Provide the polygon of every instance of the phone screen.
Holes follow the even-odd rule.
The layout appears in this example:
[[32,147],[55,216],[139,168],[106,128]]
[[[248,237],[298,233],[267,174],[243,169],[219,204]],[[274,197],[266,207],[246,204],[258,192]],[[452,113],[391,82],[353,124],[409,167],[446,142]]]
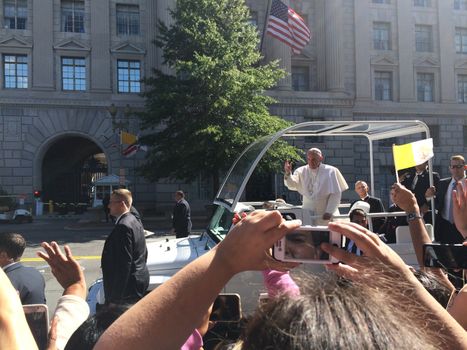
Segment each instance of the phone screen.
[[213,305],[213,308],[210,317],[210,321],[225,322],[236,322],[240,320],[241,316],[240,298],[238,294],[220,294],[216,299]]
[[292,259],[301,260],[329,260],[329,254],[328,254],[320,249],[320,244],[324,242],[330,242],[330,231],[313,231],[299,231],[288,233],[285,237],[284,258],[288,260]]
[[40,350],[46,349],[47,345],[48,337],[48,311],[44,304],[44,306],[24,305],[23,308],[29,326],[32,334]]
[[455,245],[443,244],[426,244],[423,246],[424,252],[424,265],[427,267],[435,267],[447,269],[467,269],[467,247],[459,244]]

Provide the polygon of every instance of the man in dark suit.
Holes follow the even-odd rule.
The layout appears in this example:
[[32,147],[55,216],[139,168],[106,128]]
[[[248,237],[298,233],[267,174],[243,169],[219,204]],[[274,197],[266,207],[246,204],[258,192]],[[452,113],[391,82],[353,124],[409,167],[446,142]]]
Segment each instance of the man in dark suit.
[[[355,192],[359,195],[360,199],[359,200],[366,202],[370,205],[370,209],[369,213],[374,213],[385,212],[384,206],[380,198],[369,196],[369,187],[366,182],[360,180],[355,183]],[[376,218],[372,220],[373,232],[378,232],[381,227],[385,222],[385,218]],[[355,201],[351,205],[351,206],[357,201]]]
[[130,213],[130,209],[132,204],[132,197],[131,192],[125,189],[119,189],[113,191],[109,202],[110,214],[116,218],[115,226],[105,242],[101,260],[101,264],[103,275],[104,292],[106,304],[113,304],[134,303],[143,297],[149,285],[149,272],[146,264],[147,258],[147,250],[144,229],[141,223],[135,216]]
[[191,232],[192,223],[191,222],[191,218],[190,207],[187,201],[185,200],[185,196],[183,191],[176,191],[175,195],[175,199],[176,203],[173,210],[172,223],[172,230],[175,234],[177,238],[187,237]]
[[452,192],[458,181],[465,179],[465,160],[463,156],[459,155],[455,155],[450,158],[449,170],[451,174],[450,178],[441,179],[439,182],[438,187],[431,187],[427,189],[426,194],[427,198],[435,196],[435,202],[437,213],[435,227],[435,240],[441,243],[447,244],[462,243],[464,239],[461,234],[454,225],[452,210]]
[[[399,180],[401,184],[414,193],[421,213],[424,217],[425,223],[432,223],[432,216],[430,211],[430,204],[427,200],[425,196],[427,190],[430,186],[429,180],[428,163],[426,162],[422,164],[415,166],[414,170],[409,170],[400,176]],[[439,174],[433,171],[433,184],[437,189],[440,179]]]
[[22,304],[46,304],[45,293],[45,282],[43,277],[39,271],[32,267],[26,267],[19,261],[26,247],[26,242],[22,235],[15,233],[0,233],[0,265],[16,290],[18,291]]

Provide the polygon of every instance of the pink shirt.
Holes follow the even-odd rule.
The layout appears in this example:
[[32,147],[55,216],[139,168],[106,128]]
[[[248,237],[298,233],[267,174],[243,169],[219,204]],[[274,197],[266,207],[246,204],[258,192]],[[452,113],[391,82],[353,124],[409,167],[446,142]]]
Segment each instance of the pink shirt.
[[203,340],[201,335],[197,329],[196,328],[186,341],[181,348],[181,350],[199,350],[203,345]]
[[264,279],[264,284],[268,291],[269,298],[275,297],[280,294],[285,293],[292,297],[300,295],[300,291],[298,287],[291,277],[289,272],[282,272],[280,271],[267,269],[262,271]]

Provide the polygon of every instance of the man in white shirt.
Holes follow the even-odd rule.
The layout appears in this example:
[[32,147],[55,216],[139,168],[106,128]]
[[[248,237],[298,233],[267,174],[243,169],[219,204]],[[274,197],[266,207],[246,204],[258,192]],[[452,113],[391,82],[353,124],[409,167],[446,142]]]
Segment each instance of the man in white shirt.
[[285,176],[284,177],[284,184],[288,189],[298,191],[302,196],[303,200],[303,204],[302,208],[309,211],[311,216],[316,218],[311,220],[313,225],[326,225],[331,220],[332,216],[339,214],[338,208],[341,198],[342,192],[349,188],[344,178],[338,169],[332,166],[322,163],[324,158],[321,151],[317,148],[312,148],[307,151],[307,165],[297,168],[292,175],[292,165],[287,160],[284,165]]

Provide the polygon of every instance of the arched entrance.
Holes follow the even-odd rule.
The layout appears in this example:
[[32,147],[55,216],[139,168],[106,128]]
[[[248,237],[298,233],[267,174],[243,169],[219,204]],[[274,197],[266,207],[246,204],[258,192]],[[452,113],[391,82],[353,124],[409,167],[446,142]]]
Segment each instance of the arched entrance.
[[42,167],[42,197],[45,202],[51,200],[55,202],[66,203],[89,203],[90,197],[91,182],[103,176],[107,175],[107,161],[105,155],[100,147],[92,141],[86,138],[78,136],[69,136],[58,140],[51,144],[43,158]]

